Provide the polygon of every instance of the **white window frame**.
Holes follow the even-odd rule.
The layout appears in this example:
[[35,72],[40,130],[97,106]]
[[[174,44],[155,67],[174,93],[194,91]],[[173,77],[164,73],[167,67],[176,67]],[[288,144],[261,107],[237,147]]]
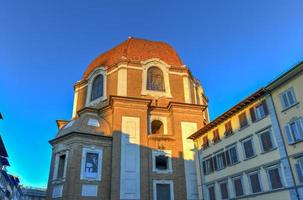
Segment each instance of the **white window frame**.
[[[251,136],[247,138],[241,141],[241,142],[243,153],[244,160],[250,159],[256,156],[256,150],[255,148],[253,136]],[[244,141],[245,142],[249,140],[251,140],[252,144],[252,148],[253,148],[254,155],[248,158],[246,157],[246,153],[244,145]]]
[[[230,165],[234,165],[240,162],[239,153],[238,154],[237,144],[234,144],[226,148],[227,152],[228,151],[230,161]],[[230,151],[230,149],[234,148],[235,146],[237,157],[237,162],[233,163],[232,162]]]
[[[227,162],[226,164],[227,160],[226,162],[225,152],[223,151],[221,151],[215,154],[216,160],[217,169],[215,170],[217,171],[221,170],[227,167]],[[223,154],[222,163],[223,164],[222,168],[219,168],[219,159],[218,158],[220,154]],[[225,158],[225,165],[224,162],[224,156]]]
[[223,199],[222,194],[221,188],[221,184],[226,183],[227,194],[228,198],[227,199],[230,199],[231,197],[230,191],[229,188],[228,180],[226,180],[218,182],[220,192],[220,196],[222,200],[227,200],[225,199]]
[[288,144],[292,144],[300,141],[303,141],[303,131],[300,136],[301,138],[301,139],[299,138],[298,140],[298,136],[299,135],[295,136],[295,132],[294,134],[291,128],[291,124],[294,123],[295,123],[297,128],[298,128],[297,123],[299,123],[300,124],[302,129],[303,129],[303,118],[301,117],[296,117],[291,120],[290,121],[290,122],[286,124],[285,129],[286,135],[288,142]]
[[[107,89],[106,91],[107,85],[107,76],[106,69],[103,67],[98,67],[89,75],[87,79],[88,81],[87,88],[86,105],[87,106],[94,106],[100,102],[106,100],[107,98]],[[93,83],[97,75],[103,75],[103,96],[100,97],[91,101],[91,95]]]
[[[274,139],[273,134],[271,129],[267,129],[259,133],[258,134],[258,135],[260,146],[262,153],[270,152],[272,150],[276,148],[276,144]],[[270,150],[266,151],[264,151],[264,149],[261,137],[262,134],[267,133],[265,132],[269,132],[271,143],[272,141],[272,148]]]
[[[171,160],[172,155],[172,151],[170,150],[152,150],[152,168],[153,172],[160,173],[171,173],[173,172],[172,167],[172,158]],[[156,156],[160,156],[158,155],[164,155],[168,157],[168,169],[164,170],[160,170],[156,168]]]
[[[55,160],[54,169],[53,176],[53,180],[64,180],[66,176],[67,170],[68,156],[68,152],[69,151],[65,150],[63,151],[62,151],[55,153]],[[63,155],[67,156],[65,158],[64,168],[63,177],[58,178],[59,162],[60,156],[61,156]]]
[[207,194],[206,192],[207,196],[207,199],[210,200],[209,188],[212,187],[214,188],[215,199],[217,199],[217,197],[216,193],[217,195],[216,190],[216,184],[212,183],[214,184],[210,184],[206,186],[207,188]]
[[[255,106],[254,109],[256,120],[257,121],[263,119],[265,116],[266,118],[265,108],[264,110],[264,106],[261,102],[261,104]],[[262,112],[259,110],[262,109]]]
[[171,199],[169,200],[174,200],[174,189],[173,180],[153,180],[153,200],[157,200],[157,184],[166,184],[170,185],[170,193]]
[[[263,185],[261,179],[262,178],[260,172],[260,170],[258,170],[253,172],[247,173],[247,177],[249,182],[248,186],[249,184],[249,190],[250,194],[258,194],[263,192],[264,190]],[[251,182],[251,178],[250,176],[255,174],[258,174],[258,178],[260,186],[261,191],[256,193],[253,192]]]
[[[170,87],[169,75],[169,71],[170,65],[166,64],[166,63],[159,59],[149,59],[143,62],[142,63],[143,70],[142,74],[142,78],[141,95],[149,95],[154,96],[159,98],[162,97],[172,98]],[[147,83],[148,69],[151,67],[157,67],[162,71],[163,75],[165,90],[166,91],[160,91],[148,90],[147,87]]]
[[[233,189],[234,197],[238,198],[244,196],[245,196],[245,186],[244,188],[245,185],[243,183],[243,176],[241,175],[239,176],[238,176],[231,178],[232,183],[233,187]],[[237,180],[240,179],[241,181],[242,188],[243,192],[243,195],[239,196],[236,196],[236,188],[234,182],[236,180]]]
[[[101,181],[102,176],[102,172],[103,154],[103,149],[101,148],[93,148],[85,147],[83,148],[82,149],[82,155],[81,166],[81,170],[80,179],[83,180],[92,180]],[[86,157],[87,153],[97,153],[98,155],[98,170],[96,178],[88,177],[86,176],[85,171],[85,167]]]
[[[282,173],[281,166],[279,165],[276,165],[266,168],[267,180],[268,178],[269,186],[270,188],[268,189],[272,190],[270,191],[277,190],[281,189],[285,187],[284,178],[283,174]],[[282,186],[283,187],[274,189],[272,188],[272,184],[269,174],[269,170],[273,170],[271,169],[278,169],[278,171],[282,185]]]
[[[297,103],[297,101],[294,89],[295,88],[291,87],[281,93],[279,94],[281,106],[283,111],[284,110],[285,110],[291,107]],[[290,103],[289,100],[289,98],[287,94],[288,93],[289,91],[291,95],[294,100],[294,103],[287,106],[286,106],[284,101],[283,96],[284,95],[286,94],[287,99],[288,103]]]

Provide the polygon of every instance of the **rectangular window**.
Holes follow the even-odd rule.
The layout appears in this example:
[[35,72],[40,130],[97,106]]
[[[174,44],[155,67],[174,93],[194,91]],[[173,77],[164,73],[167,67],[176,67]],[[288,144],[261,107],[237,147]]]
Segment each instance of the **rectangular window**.
[[260,181],[259,172],[257,172],[259,171],[248,174],[248,176],[250,184],[251,193],[257,193],[262,192],[261,184]]
[[64,154],[62,155],[60,155],[59,158],[59,162],[58,169],[57,178],[62,178],[64,177],[65,165],[66,159],[66,155]]
[[263,152],[267,152],[273,149],[274,147],[273,141],[272,139],[272,135],[270,130],[267,130],[267,131],[260,133],[259,136],[261,147],[261,148]]
[[288,139],[288,143],[291,144],[292,144],[299,141],[303,140],[303,120],[301,119],[297,119],[287,124],[285,127],[286,134]]
[[281,175],[281,171],[279,166],[274,166],[276,167],[272,167],[267,169],[267,173],[270,184],[272,190],[282,188],[283,186]]
[[213,185],[209,186],[208,187],[208,199],[211,200],[216,200],[215,186]]
[[244,190],[242,181],[242,177],[237,177],[232,179],[234,187],[235,196],[238,197],[243,196],[244,194]]
[[223,152],[219,153],[216,155],[216,162],[217,170],[220,170],[226,167],[226,162],[225,153]]
[[223,133],[227,136],[233,133],[233,131],[231,121],[230,121],[226,123],[225,124],[225,133]]
[[83,148],[82,153],[81,173],[81,179],[86,179],[101,180],[101,176],[102,158],[102,149],[97,149]]
[[228,182],[226,181],[224,182],[219,183],[220,187],[221,195],[221,199],[228,199],[229,197],[228,186]]
[[154,180],[153,184],[154,192],[154,200],[172,200],[174,199],[173,190],[173,182],[170,180]]
[[255,156],[255,154],[253,142],[253,138],[251,137],[249,138],[248,138],[242,141],[242,144],[244,152],[244,158],[247,159],[248,159]]
[[207,136],[205,136],[204,138],[203,136],[203,141],[202,148],[206,148],[209,147],[209,141]]
[[53,179],[61,179],[65,178],[66,174],[67,164],[67,153],[69,152],[60,152],[55,155],[55,163],[54,168]]
[[153,164],[153,171],[156,172],[161,173],[165,173],[172,172],[171,155],[171,151],[167,150],[162,150],[164,151],[158,150],[153,150],[152,154]]
[[226,152],[226,156],[227,164],[229,165],[233,165],[239,162],[238,156],[237,149],[236,145],[232,145],[234,146],[229,147]]
[[247,120],[246,113],[244,112],[238,116],[240,125],[240,128],[244,128],[244,127],[248,126],[248,121]]
[[294,89],[292,88],[290,88],[280,94],[280,100],[282,107],[282,109],[286,109],[292,106],[297,103],[296,96],[295,97]]
[[303,158],[299,158],[301,159],[298,159],[295,165],[296,166],[296,170],[299,182],[302,183],[303,183]]
[[254,107],[250,108],[250,113],[252,122],[255,122],[262,119],[268,115],[268,108],[265,100],[264,99],[261,103]]
[[217,129],[213,131],[213,142],[216,143],[216,142],[220,141],[219,130]]
[[212,173],[214,169],[213,166],[213,159],[211,158],[208,159],[203,162],[203,164],[204,174],[206,175]]

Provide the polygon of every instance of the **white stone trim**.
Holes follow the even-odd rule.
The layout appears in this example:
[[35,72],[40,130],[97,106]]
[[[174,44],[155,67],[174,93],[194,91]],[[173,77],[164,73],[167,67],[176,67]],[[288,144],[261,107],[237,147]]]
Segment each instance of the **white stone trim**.
[[[142,80],[141,95],[151,95],[159,98],[161,97],[165,97],[172,98],[170,87],[169,75],[169,71],[170,65],[168,65],[164,62],[159,59],[150,59],[143,62],[142,63],[143,67]],[[150,67],[157,67],[162,71],[164,80],[165,91],[159,91],[147,90],[147,72]]]
[[119,71],[118,69],[117,82],[117,95],[120,96],[127,96],[127,68],[123,67],[120,67]]
[[92,197],[96,197],[98,192],[98,187],[97,185],[83,184],[81,190],[82,188],[81,192],[81,196]]
[[[172,154],[171,150],[152,150],[152,168],[153,172],[160,173],[172,173],[173,169],[172,171]],[[156,156],[160,156],[158,155],[164,155],[168,157],[168,169],[164,170],[160,170],[156,168]]]
[[186,122],[182,121],[181,124],[182,136],[182,140],[184,156],[184,166],[186,182],[187,199],[193,200],[197,200],[199,198],[198,187],[198,183],[196,167],[194,157],[194,142],[188,138],[190,135],[197,131],[197,123],[193,122]]
[[[103,149],[101,148],[89,147],[86,147],[82,148],[82,153],[81,166],[80,179],[83,180],[94,180],[101,181],[102,176],[102,172],[103,154]],[[87,153],[97,153],[98,155],[98,169],[96,178],[88,177],[86,176],[85,171],[85,165],[86,157]]]
[[191,84],[189,79],[188,76],[184,76],[183,79],[183,83],[184,95],[184,99],[185,103],[192,103],[191,90]]
[[57,185],[54,185],[53,188],[52,194],[52,198],[58,198],[62,197],[63,193],[63,185],[61,184]]
[[73,109],[72,114],[72,118],[76,117],[77,111],[78,96],[78,91],[76,88],[74,95]]
[[[86,100],[86,106],[93,106],[97,104],[102,101],[106,100],[107,98],[107,76],[106,69],[104,67],[101,67],[97,68],[89,75],[87,79],[88,79],[88,84]],[[90,100],[91,96],[91,91],[93,82],[96,76],[101,74],[102,76],[103,74],[103,96],[100,97],[92,101]]]
[[171,199],[169,200],[174,200],[174,188],[173,181],[171,180],[153,180],[153,200],[157,200],[157,190],[156,188],[157,184],[169,184],[170,186],[170,193]]
[[154,115],[150,115],[149,124],[148,129],[149,127],[149,133],[151,134],[152,129],[151,125],[154,120],[158,120],[162,122],[163,124],[163,133],[164,135],[168,135],[167,118],[168,117]]

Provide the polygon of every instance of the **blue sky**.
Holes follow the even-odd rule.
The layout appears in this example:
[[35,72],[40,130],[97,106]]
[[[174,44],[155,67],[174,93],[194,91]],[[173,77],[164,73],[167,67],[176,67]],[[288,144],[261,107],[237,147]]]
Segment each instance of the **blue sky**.
[[93,58],[123,41],[129,36],[165,41],[175,48],[183,61],[203,84],[206,94],[209,98],[209,108],[212,120],[220,114],[303,59],[303,17],[302,13],[303,1],[267,0],[245,1],[241,0],[227,1],[206,0],[198,1],[171,1],[155,0],[151,1],[133,0],[108,1],[94,0],[86,1],[44,0],[10,1],[0,0],[0,110],[6,119],[0,122],[0,132],[6,145],[11,163],[10,172],[19,176],[23,184],[32,186],[45,187],[47,183],[51,152],[51,147],[47,142],[57,134],[55,119],[67,119],[71,117],[73,98],[73,84],[80,79],[86,68]]

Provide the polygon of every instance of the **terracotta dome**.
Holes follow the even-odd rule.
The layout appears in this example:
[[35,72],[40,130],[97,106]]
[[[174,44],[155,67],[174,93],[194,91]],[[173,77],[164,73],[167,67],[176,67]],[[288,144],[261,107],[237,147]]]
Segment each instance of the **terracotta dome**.
[[166,43],[157,41],[153,41],[142,39],[134,38],[130,37],[128,39],[112,49],[98,56],[88,67],[84,74],[83,78],[85,78],[97,67],[102,66],[107,67],[115,64],[119,62],[122,58],[126,59],[130,61],[138,62],[153,58],[158,58],[170,65],[182,67],[183,64],[180,58],[176,52],[171,46]]

